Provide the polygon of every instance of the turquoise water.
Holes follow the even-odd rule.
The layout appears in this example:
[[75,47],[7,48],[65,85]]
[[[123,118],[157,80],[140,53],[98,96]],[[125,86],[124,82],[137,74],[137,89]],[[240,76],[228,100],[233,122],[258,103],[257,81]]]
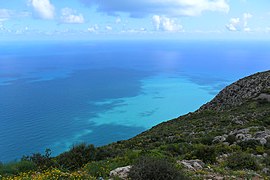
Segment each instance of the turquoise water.
[[97,146],[120,140],[127,139],[162,122],[193,111],[214,97],[223,87],[240,78],[259,71],[268,70],[270,66],[270,47],[268,42],[224,42],[220,41],[206,42],[147,41],[98,41],[94,42],[47,42],[25,43],[17,42],[0,44],[0,161],[7,161],[18,159],[23,155],[39,152],[43,152],[47,148],[51,148],[54,156],[68,149],[74,144],[81,142],[93,143]]

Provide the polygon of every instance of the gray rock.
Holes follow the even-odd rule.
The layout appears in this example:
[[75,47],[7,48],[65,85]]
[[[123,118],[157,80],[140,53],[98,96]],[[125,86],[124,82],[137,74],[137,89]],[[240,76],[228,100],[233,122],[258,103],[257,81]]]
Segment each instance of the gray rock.
[[235,122],[234,120],[235,124],[244,125],[244,122],[240,120],[236,120]]
[[123,167],[120,167],[115,169],[110,172],[110,176],[111,178],[114,177],[118,177],[125,180],[128,179],[128,175],[132,166],[127,166]]
[[263,173],[268,174],[270,171],[270,169],[268,168],[263,168],[262,171]]
[[178,161],[177,163],[184,165],[184,167],[185,167],[190,170],[195,171],[202,169],[203,169],[204,165],[205,167],[205,162],[204,164],[201,160],[196,159],[198,160],[186,160]]
[[195,171],[197,170],[189,163],[185,162],[181,162],[182,165],[184,165],[184,167],[190,170]]
[[254,99],[265,100],[269,102],[270,102],[270,95],[265,93],[261,93],[257,98]]
[[236,137],[236,139],[240,141],[244,141],[251,140],[252,139],[252,135],[250,134],[237,134]]
[[241,134],[239,133],[245,134],[249,133],[250,129],[251,128],[247,128],[243,129],[237,130],[237,133]]
[[222,142],[226,141],[226,138],[223,136],[216,136],[215,138],[214,136],[213,142],[216,143]]
[[264,138],[263,138],[259,140],[262,145],[265,145],[267,142],[268,141]]
[[267,72],[257,73],[248,77],[241,79],[233,84],[228,86],[221,91],[212,101],[202,106],[198,111],[209,110],[223,111],[224,110],[228,108],[240,105],[251,99],[254,99],[260,97],[268,100],[270,97],[269,93],[264,93],[264,90],[269,89],[270,89],[270,71],[265,71]]
[[268,130],[264,131],[255,132],[257,133],[253,136],[256,138],[267,138],[265,137],[270,136],[270,131]]
[[246,136],[244,135],[246,134],[237,134],[236,137],[237,140],[244,140]]

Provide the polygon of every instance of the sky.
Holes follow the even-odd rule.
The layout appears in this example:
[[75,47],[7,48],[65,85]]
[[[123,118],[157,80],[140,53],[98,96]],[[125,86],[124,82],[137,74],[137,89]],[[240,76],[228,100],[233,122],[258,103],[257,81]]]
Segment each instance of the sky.
[[71,40],[112,39],[159,39],[163,38],[182,39],[251,39],[270,39],[270,0],[163,0],[0,0],[0,40],[39,40],[56,39]]

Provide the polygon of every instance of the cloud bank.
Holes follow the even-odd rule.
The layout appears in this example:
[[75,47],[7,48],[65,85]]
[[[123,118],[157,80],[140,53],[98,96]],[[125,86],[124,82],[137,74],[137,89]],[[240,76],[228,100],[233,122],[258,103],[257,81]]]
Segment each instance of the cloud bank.
[[82,14],[76,14],[78,13],[74,10],[70,8],[63,8],[61,11],[61,18],[60,18],[62,23],[75,24],[80,24],[84,23],[84,18]]
[[8,19],[12,16],[13,13],[14,12],[8,9],[0,9],[0,21],[4,21]]
[[152,20],[156,30],[158,31],[162,31],[177,32],[182,30],[183,28],[182,26],[176,23],[175,22],[174,20],[166,17],[162,17],[157,15],[154,15],[152,18]]
[[253,17],[252,14],[248,13],[244,13],[242,18],[241,19],[239,18],[231,18],[229,24],[226,25],[226,28],[230,31],[242,31],[242,30],[246,32],[250,32],[251,30],[248,26],[248,20]]
[[79,0],[83,3],[88,6],[92,6],[97,7],[98,10],[106,13],[110,15],[117,15],[117,13],[128,13],[132,17],[138,18],[146,16],[150,14],[154,15],[155,14],[159,14],[165,16],[175,16],[173,17],[182,16],[199,16],[202,12],[207,11],[228,12],[230,8],[226,0],[101,0]]
[[29,2],[31,6],[32,6],[39,16],[40,18],[45,19],[54,19],[55,9],[55,7],[51,4],[50,0],[30,0]]

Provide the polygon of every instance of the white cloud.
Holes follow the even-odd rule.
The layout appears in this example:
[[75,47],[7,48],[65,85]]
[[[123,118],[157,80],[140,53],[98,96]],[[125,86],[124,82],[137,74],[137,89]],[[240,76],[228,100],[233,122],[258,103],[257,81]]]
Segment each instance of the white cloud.
[[9,19],[13,14],[13,11],[8,9],[0,9],[0,21],[4,21]]
[[0,20],[0,31],[1,31],[5,30],[4,26]]
[[199,16],[202,12],[206,11],[229,12],[230,8],[226,0],[112,0],[102,0],[104,1],[96,0],[79,0],[89,6],[97,7],[99,11],[105,12],[110,15],[114,15],[121,12],[128,13],[132,17],[142,17],[150,14],[159,14],[165,16]]
[[23,18],[31,16],[31,13],[27,11],[18,11],[7,9],[0,9],[0,22],[3,21],[1,22],[9,20],[15,17],[16,18]]
[[122,21],[120,17],[117,17],[115,21],[116,24],[122,23],[120,22]]
[[248,20],[253,17],[252,14],[248,13],[244,13],[243,16],[244,29],[245,28],[247,28],[248,24]]
[[97,32],[99,29],[99,27],[96,23],[95,25],[88,28],[87,31],[91,33]]
[[0,18],[9,18],[11,16],[12,12],[11,10],[7,9],[0,9]]
[[132,29],[122,30],[121,33],[127,33],[140,34],[148,32],[147,31],[147,29],[143,27],[142,28],[136,29]]
[[50,0],[30,0],[30,4],[42,19],[53,19],[54,17],[55,12],[55,8],[50,2]]
[[238,18],[231,18],[229,24],[226,25],[226,28],[230,31],[242,31],[242,30],[246,32],[250,32],[252,28],[248,27],[248,21],[251,17],[252,19],[252,14],[248,13],[244,13],[242,19]]
[[239,31],[240,29],[240,18],[232,18],[231,17],[230,22],[227,26],[226,24],[226,28],[230,31]]
[[70,8],[63,8],[61,11],[61,22],[63,23],[76,24],[80,24],[84,23],[84,18],[82,14],[76,14],[78,13],[74,10]]
[[157,15],[154,15],[152,18],[152,20],[156,30],[159,31],[164,31],[175,32],[183,30],[183,27],[179,24],[175,23],[175,20],[173,19],[168,18],[163,16],[162,17]]
[[112,29],[112,27],[108,25],[104,28],[108,31],[111,31]]
[[24,34],[28,31],[30,30],[28,26],[26,26],[21,28],[20,28],[16,30],[15,31],[14,33],[19,35],[20,34]]

